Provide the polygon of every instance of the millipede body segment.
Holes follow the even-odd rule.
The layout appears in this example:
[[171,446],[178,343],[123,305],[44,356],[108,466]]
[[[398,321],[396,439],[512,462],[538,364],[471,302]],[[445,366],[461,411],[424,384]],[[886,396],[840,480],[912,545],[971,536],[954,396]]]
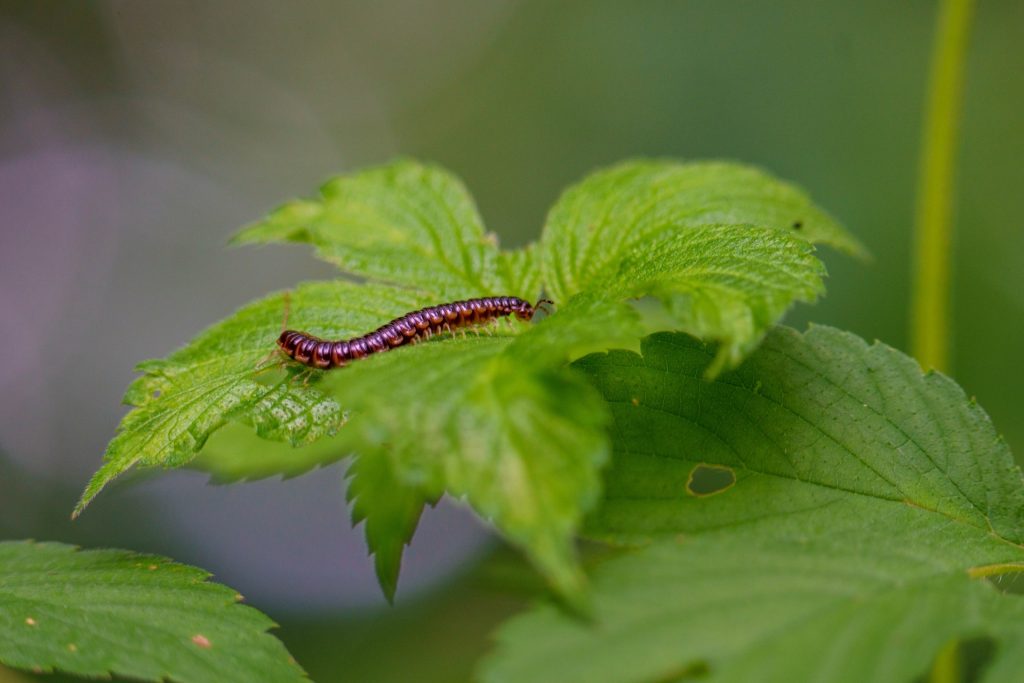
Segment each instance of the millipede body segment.
[[531,320],[540,304],[550,302],[542,299],[536,306],[520,298],[503,296],[471,299],[427,307],[404,315],[363,336],[337,341],[324,340],[299,331],[285,330],[277,340],[278,346],[288,357],[311,367],[322,369],[341,367],[353,360],[411,343],[438,333],[466,327],[513,315],[522,320]]

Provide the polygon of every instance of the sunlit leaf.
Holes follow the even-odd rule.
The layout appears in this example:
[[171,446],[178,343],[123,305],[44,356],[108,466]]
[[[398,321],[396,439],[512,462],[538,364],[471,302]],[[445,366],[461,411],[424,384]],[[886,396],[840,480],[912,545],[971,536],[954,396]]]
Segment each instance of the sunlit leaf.
[[[335,432],[345,418],[341,407],[329,399],[311,394],[303,381],[260,366],[274,350],[285,312],[283,295],[275,295],[251,304],[199,336],[192,342],[163,360],[147,361],[138,367],[145,373],[130,386],[124,400],[135,407],[123,420],[104,457],[104,464],[89,483],[76,509],[76,515],[111,480],[134,465],[176,467],[190,463],[212,433],[233,418],[255,423],[264,435],[301,441]],[[424,302],[421,294],[409,290],[336,282],[299,286],[290,296],[293,326],[314,329],[327,336],[346,337],[371,328],[380,320],[391,318]]]
[[318,198],[289,202],[272,213],[268,218],[241,231],[233,240],[238,244],[278,242],[304,242],[315,246],[318,255],[347,272],[367,278],[423,290],[445,300],[485,295],[515,295],[534,299],[538,294],[531,250],[524,250],[500,256],[495,235],[487,233],[470,195],[460,181],[445,170],[410,160],[402,160],[331,180],[322,187]]
[[636,245],[671,226],[685,233],[686,228],[708,225],[753,225],[770,228],[798,239],[827,244],[855,254],[863,254],[863,247],[834,220],[814,204],[802,190],[753,167],[729,162],[701,162],[683,163],[671,160],[642,160],[625,162],[594,173],[565,191],[549,214],[540,245],[544,281],[548,291],[557,301],[594,287],[614,274]]

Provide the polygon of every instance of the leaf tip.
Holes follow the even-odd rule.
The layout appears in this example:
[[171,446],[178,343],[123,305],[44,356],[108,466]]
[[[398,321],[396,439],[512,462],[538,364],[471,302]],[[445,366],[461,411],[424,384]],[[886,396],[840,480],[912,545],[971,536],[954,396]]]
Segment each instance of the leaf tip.
[[137,457],[124,462],[109,460],[95,473],[88,483],[71,514],[71,520],[77,519],[94,498],[102,491],[105,486],[118,476],[130,468],[137,462]]
[[381,591],[389,605],[393,606],[396,593],[401,560],[401,549],[399,549],[397,558],[390,557],[388,553],[380,552],[376,552],[374,556],[376,574]]
[[103,487],[106,484],[98,482],[99,472],[97,472],[87,486],[70,514],[71,521],[77,520],[78,518]]

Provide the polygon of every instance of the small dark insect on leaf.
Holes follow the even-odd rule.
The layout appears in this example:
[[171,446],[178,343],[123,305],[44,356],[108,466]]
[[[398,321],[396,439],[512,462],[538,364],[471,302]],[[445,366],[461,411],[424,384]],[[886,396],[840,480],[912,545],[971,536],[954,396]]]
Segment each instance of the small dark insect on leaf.
[[793,229],[800,230],[803,226],[803,222],[799,220],[795,221],[794,221],[792,225]]

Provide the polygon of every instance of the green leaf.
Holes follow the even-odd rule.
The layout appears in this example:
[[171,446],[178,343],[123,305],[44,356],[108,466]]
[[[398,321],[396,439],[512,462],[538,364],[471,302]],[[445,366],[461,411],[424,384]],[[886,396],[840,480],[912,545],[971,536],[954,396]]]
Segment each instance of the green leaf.
[[[76,516],[105,485],[134,465],[179,467],[192,461],[211,434],[232,419],[256,426],[260,435],[303,443],[335,433],[345,419],[340,406],[293,376],[282,376],[281,371],[257,371],[262,360],[273,370],[275,344],[287,308],[282,294],[275,294],[249,305],[208,330],[164,360],[145,361],[138,368],[145,373],[129,387],[124,401],[135,408],[123,419],[104,456],[104,464],[90,482],[75,510]],[[342,282],[304,284],[291,293],[291,326],[340,339],[362,333],[389,319],[427,303],[422,294],[410,290]]]
[[[522,547],[558,590],[577,599],[583,581],[574,560],[573,537],[583,512],[592,506],[598,495],[598,469],[607,457],[606,410],[591,386],[575,373],[556,365],[551,347],[546,348],[547,361],[536,353],[529,363],[523,362],[516,343],[540,332],[547,320],[514,340],[501,336],[447,340],[375,356],[349,367],[325,381],[340,402],[353,407],[353,417],[342,436],[362,457],[389,460],[396,478],[430,498],[446,493],[466,500],[482,517],[492,521],[505,536]],[[390,535],[393,544],[404,537],[404,532]]]
[[515,295],[532,299],[538,295],[538,279],[523,276],[535,270],[530,249],[499,256],[496,236],[485,232],[475,205],[461,181],[442,169],[410,160],[402,160],[331,180],[322,187],[318,198],[287,203],[264,220],[241,231],[234,239],[235,244],[263,243],[284,241],[310,243],[321,257],[349,273],[373,280],[415,288],[435,295],[435,302],[484,295]]
[[282,644],[266,632],[275,624],[260,612],[238,603],[240,596],[229,587],[207,582],[208,573],[158,557],[115,550],[77,551],[74,547],[56,543],[0,542],[0,662],[10,666],[39,671],[60,670],[90,677],[116,675],[151,681],[171,679],[185,683],[234,681],[307,681]]
[[614,275],[597,280],[603,290],[625,298],[655,297],[661,301],[668,320],[657,320],[652,328],[674,327],[708,341],[721,341],[717,359],[706,371],[711,378],[725,365],[734,366],[757,345],[767,329],[781,317],[794,301],[813,302],[824,290],[822,281],[825,271],[810,245],[770,228],[729,225],[706,225],[680,231],[673,226],[659,233],[652,231],[644,241],[635,242]]
[[[594,624],[583,624],[543,606],[509,623],[500,636],[501,646],[485,667],[484,681],[573,682],[674,680],[685,672],[706,668],[712,681],[906,681],[925,673],[936,654],[950,639],[986,636],[999,645],[986,680],[1000,681],[1022,661],[1018,648],[1024,637],[1024,598],[1001,594],[981,577],[1024,570],[1024,481],[1009,452],[982,411],[946,376],[922,373],[912,360],[881,343],[869,346],[847,333],[816,327],[804,334],[777,327],[743,366],[711,383],[702,378],[715,350],[682,335],[655,335],[644,342],[641,355],[619,351],[578,361],[613,406],[613,463],[605,475],[605,499],[586,524],[590,536],[650,546],[604,564],[594,578]],[[736,483],[709,495],[693,490],[696,474],[710,467],[732,471]]]
[[[744,366],[713,384],[699,379],[712,351],[699,342],[681,335],[656,335],[645,340],[642,357],[620,351],[579,361],[612,405],[615,419],[613,446],[617,451],[642,442],[647,454],[615,459],[607,476],[605,501],[591,528],[614,534],[634,530],[640,522],[651,525],[652,507],[644,507],[644,514],[625,515],[620,526],[617,494],[622,493],[626,509],[639,490],[629,488],[639,467],[658,465],[649,482],[681,483],[671,500],[650,501],[650,506],[664,505],[653,518],[663,519],[667,508],[679,513],[663,532],[694,531],[698,512],[715,524],[782,512],[785,508],[765,508],[766,504],[801,506],[861,496],[919,508],[1018,545],[1024,542],[1024,488],[1019,470],[985,414],[952,380],[938,373],[922,374],[915,361],[882,344],[869,346],[852,334],[814,325],[805,335],[778,327]],[[734,468],[738,480],[728,494],[702,500],[689,495],[684,483],[696,462]]]
[[643,242],[671,227],[685,234],[687,228],[711,224],[759,225],[812,242],[820,242],[860,255],[864,248],[829,216],[813,204],[803,191],[756,168],[733,163],[717,162],[682,163],[669,160],[640,160],[624,162],[593,174],[566,190],[549,214],[541,242],[541,265],[548,294],[557,301],[564,301],[577,292],[596,289],[615,272],[637,242]]

